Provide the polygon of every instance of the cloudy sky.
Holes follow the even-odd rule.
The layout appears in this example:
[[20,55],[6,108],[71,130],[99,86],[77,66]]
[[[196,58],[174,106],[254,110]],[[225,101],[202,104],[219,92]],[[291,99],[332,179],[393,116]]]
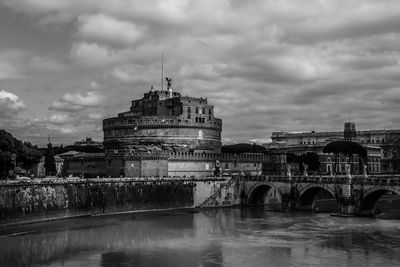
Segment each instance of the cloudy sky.
[[399,106],[400,102],[400,4],[398,0],[315,0],[305,1],[291,0],[201,0],[120,0],[110,1],[88,0],[0,0],[0,126],[19,138],[41,145],[46,144],[48,133],[52,136],[53,142],[67,144],[86,137],[102,140],[102,119],[129,109],[131,99],[139,98],[152,86],[160,88],[160,63],[163,50],[165,75],[173,78],[173,87],[185,95],[206,97],[215,107],[216,116],[223,120],[223,141],[228,142],[267,139],[273,131],[341,130],[350,113],[358,129],[400,128]]

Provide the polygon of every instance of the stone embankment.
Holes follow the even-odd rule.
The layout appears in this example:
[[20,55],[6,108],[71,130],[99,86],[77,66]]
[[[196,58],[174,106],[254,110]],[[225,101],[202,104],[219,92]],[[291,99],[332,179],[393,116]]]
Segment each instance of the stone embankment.
[[0,224],[4,224],[79,216],[86,216],[134,211],[189,208],[219,206],[231,206],[239,204],[239,190],[231,177],[205,177],[203,178],[113,178],[91,179],[52,179],[14,180],[0,181]]

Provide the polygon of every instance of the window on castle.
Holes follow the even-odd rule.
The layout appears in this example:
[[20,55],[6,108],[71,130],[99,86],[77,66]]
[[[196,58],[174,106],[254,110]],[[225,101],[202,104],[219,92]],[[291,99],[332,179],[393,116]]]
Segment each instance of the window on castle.
[[196,123],[198,123],[198,117],[196,117],[195,120]]
[[212,110],[210,108],[209,110],[209,114],[211,115],[212,114]]
[[205,114],[205,108],[203,106],[202,113]]
[[191,114],[189,112],[187,115],[188,120],[189,119],[191,118]]
[[196,109],[196,114],[198,114],[199,110],[197,106]]
[[191,107],[188,107],[187,112],[190,113],[191,113]]

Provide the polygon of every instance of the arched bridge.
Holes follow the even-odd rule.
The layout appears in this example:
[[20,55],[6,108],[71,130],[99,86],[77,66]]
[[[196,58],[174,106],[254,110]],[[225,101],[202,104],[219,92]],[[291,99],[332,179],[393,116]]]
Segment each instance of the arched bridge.
[[[274,176],[264,176],[242,177],[242,202],[248,205],[265,205],[268,209],[275,210],[309,210],[328,209],[331,211],[336,211],[342,214],[355,215],[371,215],[376,213],[375,206],[380,197],[385,194],[400,195],[400,175],[381,175],[371,176],[362,175],[358,176]],[[318,207],[315,206],[318,201]]]

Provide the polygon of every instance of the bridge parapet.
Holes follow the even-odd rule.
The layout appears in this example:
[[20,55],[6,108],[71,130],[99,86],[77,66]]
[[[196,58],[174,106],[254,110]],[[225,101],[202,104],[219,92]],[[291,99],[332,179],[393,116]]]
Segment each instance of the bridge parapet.
[[277,182],[284,183],[292,183],[290,184],[299,183],[311,183],[334,184],[343,184],[366,185],[385,185],[400,186],[400,175],[378,175],[370,176],[358,175],[350,177],[346,175],[342,175],[340,176],[277,176],[248,176],[244,177],[244,180],[253,181]]

